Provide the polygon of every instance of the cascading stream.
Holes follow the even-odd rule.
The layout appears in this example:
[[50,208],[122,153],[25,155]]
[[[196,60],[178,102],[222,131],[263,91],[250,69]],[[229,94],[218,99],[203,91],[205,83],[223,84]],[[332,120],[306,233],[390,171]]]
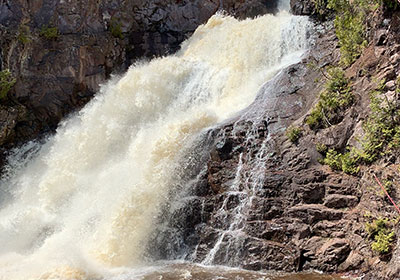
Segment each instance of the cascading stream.
[[[214,216],[218,221],[222,221],[229,226],[226,230],[219,230],[217,240],[211,249],[202,261],[202,264],[208,265],[215,264],[215,259],[218,254],[224,256],[223,260],[219,259],[216,263],[234,266],[241,263],[239,253],[235,254],[234,252],[239,252],[242,247],[246,235],[245,228],[249,210],[253,208],[253,201],[256,197],[257,192],[264,185],[267,155],[271,144],[269,137],[265,137],[264,132],[260,136],[259,127],[264,120],[254,116],[263,116],[263,112],[254,112],[263,109],[254,105],[255,111],[249,111],[243,114],[233,125],[233,129],[230,133],[229,137],[240,138],[241,127],[245,121],[249,126],[244,137],[243,150],[239,155],[235,177],[232,183],[224,194],[222,204]],[[235,207],[228,206],[232,200],[233,197],[238,198]],[[262,139],[261,144],[254,144],[256,139]],[[223,139],[229,136],[221,137]],[[221,132],[226,133],[223,129]],[[195,251],[194,255],[198,254]]]
[[10,173],[4,176],[1,186],[0,223],[0,279],[103,279],[144,264],[143,257],[148,239],[156,225],[158,215],[173,186],[181,179],[179,170],[191,146],[205,129],[232,116],[250,104],[254,99],[260,86],[268,80],[280,69],[299,60],[307,45],[307,32],[309,25],[307,18],[293,16],[284,11],[275,16],[267,15],[251,20],[239,21],[231,17],[218,14],[197,29],[191,38],[184,42],[180,51],[175,55],[133,65],[125,75],[114,79],[102,87],[96,97],[80,112],[63,123],[52,137],[29,159],[23,160],[27,147],[16,152],[9,162]]

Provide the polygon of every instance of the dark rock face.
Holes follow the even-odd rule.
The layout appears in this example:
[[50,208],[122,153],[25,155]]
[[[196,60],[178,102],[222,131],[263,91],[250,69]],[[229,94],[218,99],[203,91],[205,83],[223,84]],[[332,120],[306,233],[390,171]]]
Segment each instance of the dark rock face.
[[[353,229],[359,225],[352,220],[350,212],[358,203],[360,195],[356,179],[346,176],[347,183],[344,187],[336,182],[342,180],[342,175],[334,175],[313,165],[311,159],[304,153],[295,150],[282,154],[282,150],[287,150],[286,144],[284,147],[269,147],[276,153],[268,158],[263,174],[265,179],[254,185],[255,190],[242,193],[232,191],[227,185],[233,180],[238,168],[232,167],[239,162],[238,155],[234,155],[222,163],[216,163],[212,156],[208,164],[209,170],[207,180],[214,194],[203,198],[209,212],[209,218],[195,227],[200,240],[194,255],[196,261],[204,261],[209,257],[211,252],[217,248],[212,263],[244,267],[248,269],[270,269],[292,271],[315,269],[330,272],[338,271],[340,266],[346,261],[350,253],[360,245],[354,242]],[[246,180],[254,180],[254,177],[245,177],[249,172],[257,172],[254,162],[244,161],[245,165],[241,171]],[[226,167],[217,172],[209,167],[215,165],[222,166],[230,166],[231,173],[227,174]],[[340,210],[337,204],[332,203],[333,198],[342,196],[349,199],[341,201]],[[350,187],[354,196],[340,195]],[[296,163],[290,166],[294,158]],[[243,182],[243,188],[249,187]],[[303,163],[299,168],[298,161]],[[240,208],[240,202],[245,205]],[[264,140],[260,138],[254,141]]]
[[[200,25],[220,9],[242,18],[276,11],[277,0],[228,1],[210,0],[127,1],[119,0],[83,1],[40,0],[36,1],[0,1],[0,70],[9,68],[18,82],[9,94],[9,100],[5,102],[6,108],[11,108],[4,120],[10,120],[7,124],[7,131],[0,137],[3,150],[55,129],[62,118],[85,105],[99,89],[99,85],[109,78],[111,73],[121,73],[137,60],[171,53],[176,51],[181,43]],[[59,34],[55,37],[47,37],[40,33],[50,27],[55,27]],[[25,118],[15,117],[14,108],[22,106],[26,112]]]
[[334,17],[334,15],[333,11],[327,8],[328,1],[326,0],[317,1],[309,0],[290,0],[290,8],[292,13],[296,15],[306,15],[318,20],[319,22]]
[[[335,37],[328,31],[319,39],[307,58],[303,61],[286,69],[272,81],[264,86],[255,102],[238,116],[210,132],[212,142],[209,146],[209,156],[206,173],[202,175],[195,190],[201,211],[192,211],[186,219],[191,230],[182,234],[186,240],[194,240],[185,247],[186,257],[198,262],[238,266],[249,269],[270,269],[292,271],[315,269],[327,272],[345,272],[350,271],[359,275],[367,274],[366,279],[399,279],[399,249],[397,244],[393,244],[394,253],[384,256],[379,256],[371,250],[371,241],[365,229],[366,222],[372,222],[370,217],[387,217],[392,220],[396,215],[395,210],[384,197],[376,194],[380,191],[374,185],[373,173],[385,178],[400,180],[397,171],[399,161],[394,157],[371,167],[365,166],[358,177],[336,172],[318,162],[321,156],[316,150],[315,143],[321,143],[340,150],[350,143],[356,143],[355,139],[360,135],[360,122],[368,117],[368,92],[374,87],[373,76],[384,77],[388,80],[385,87],[388,92],[393,91],[393,80],[400,72],[400,61],[397,57],[399,42],[395,40],[396,33],[392,30],[382,39],[382,32],[375,32],[370,45],[363,54],[345,73],[352,78],[353,90],[358,99],[355,105],[343,113],[343,120],[330,128],[312,132],[304,123],[304,119],[322,88],[321,73],[306,66],[310,61],[317,62],[319,67],[334,64],[339,58]],[[292,144],[282,132],[289,124],[303,127],[303,135],[297,144]],[[367,69],[368,75],[362,74],[359,69]]]
[[[357,98],[355,104],[344,112],[341,122],[326,129],[312,131],[303,122],[322,87],[319,81],[322,74],[305,67],[309,61],[315,61],[322,67],[339,61],[335,38],[328,32],[318,40],[309,57],[297,65],[291,66],[264,87],[255,102],[238,116],[210,132],[212,138],[206,172],[198,184],[203,191],[199,197],[202,211],[188,220],[201,222],[191,224],[190,238],[197,241],[195,246],[188,246],[189,258],[199,262],[239,266],[250,269],[271,269],[293,271],[315,269],[327,272],[351,272],[361,275],[366,274],[365,279],[400,279],[400,254],[399,239],[392,244],[393,252],[381,256],[371,249],[372,241],[365,228],[367,222],[379,217],[393,219],[398,216],[394,208],[376,185],[373,174],[383,179],[388,178],[394,182],[400,181],[398,173],[399,154],[389,155],[373,166],[362,166],[358,177],[334,171],[320,164],[321,155],[316,150],[315,144],[319,142],[342,151],[348,144],[356,145],[362,129],[361,122],[368,118],[368,93],[376,87],[375,80],[386,79],[385,89],[388,98],[393,98],[394,80],[400,73],[399,44],[397,25],[384,32],[372,32],[370,44],[354,64],[346,70],[346,74],[352,81],[352,89]],[[302,127],[304,134],[295,145],[282,133],[289,124]],[[382,29],[383,18],[378,16],[373,29]],[[399,188],[395,187],[391,195],[398,200]],[[394,227],[395,234],[399,235],[399,229]]]
[[340,208],[353,207],[357,205],[358,203],[358,199],[356,196],[348,195],[335,194],[331,194],[325,198],[325,202],[324,205],[331,208]]
[[307,0],[290,0],[291,12],[296,15],[311,15],[313,14],[315,9],[313,1]]
[[[357,179],[350,176],[335,174],[327,171],[309,154],[307,146],[293,146],[282,134],[282,130],[308,110],[314,96],[318,94],[321,88],[313,83],[321,73],[306,66],[309,62],[320,56],[329,61],[336,61],[334,37],[327,36],[318,41],[309,58],[286,69],[275,78],[264,86],[255,102],[235,119],[210,132],[212,139],[206,173],[199,179],[198,186],[202,189],[207,186],[208,190],[197,196],[202,211],[184,211],[190,215],[183,220],[190,221],[191,231],[187,231],[184,240],[196,240],[193,246],[189,245],[185,248],[187,257],[197,262],[238,266],[249,269],[269,269],[291,271],[314,269],[326,271],[337,271],[359,245],[355,240],[354,231],[359,225],[353,221],[350,212],[358,204],[361,194],[358,188]],[[359,266],[358,261],[348,261],[348,266]],[[319,60],[321,64],[327,61]]]
[[9,139],[15,136],[15,127],[17,123],[23,120],[26,116],[26,111],[24,107],[22,106],[16,106],[10,107],[0,106],[0,145],[2,145]]

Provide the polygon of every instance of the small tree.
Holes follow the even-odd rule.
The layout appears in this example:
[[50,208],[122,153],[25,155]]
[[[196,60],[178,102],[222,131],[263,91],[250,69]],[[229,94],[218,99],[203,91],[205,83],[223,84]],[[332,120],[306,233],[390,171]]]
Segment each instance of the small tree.
[[0,71],[0,100],[2,100],[6,98],[8,93],[12,87],[13,87],[16,82],[16,79],[12,77],[11,72],[7,69]]
[[56,39],[57,39],[59,35],[59,31],[58,31],[57,27],[50,27],[46,25],[44,25],[41,30],[39,34],[49,40]]

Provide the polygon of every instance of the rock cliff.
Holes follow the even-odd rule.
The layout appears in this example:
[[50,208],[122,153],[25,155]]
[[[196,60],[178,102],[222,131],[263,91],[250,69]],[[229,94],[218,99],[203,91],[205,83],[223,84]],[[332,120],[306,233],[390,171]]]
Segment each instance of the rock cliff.
[[[188,240],[195,239],[193,250],[194,260],[205,262],[210,257],[210,252],[215,263],[235,265],[250,269],[268,269],[294,271],[312,269],[361,276],[365,279],[400,279],[399,247],[398,212],[377,181],[384,182],[386,190],[396,202],[399,195],[399,170],[398,149],[396,145],[381,148],[385,141],[376,144],[380,152],[373,160],[359,160],[366,155],[354,155],[351,151],[368,153],[366,146],[372,140],[365,140],[370,129],[385,133],[380,127],[381,123],[370,123],[379,108],[391,107],[380,121],[393,117],[388,123],[396,122],[395,116],[398,109],[398,87],[400,70],[398,24],[400,14],[398,10],[380,8],[369,16],[368,43],[350,65],[343,67],[344,77],[349,80],[354,98],[351,104],[336,112],[331,120],[325,111],[325,125],[316,129],[310,125],[309,119],[315,108],[319,108],[320,96],[329,81],[329,69],[342,63],[340,46],[331,21],[332,15],[326,14],[328,21],[324,24],[317,20],[318,24],[325,27],[309,53],[301,63],[291,66],[271,81],[260,91],[258,99],[238,117],[210,132],[212,139],[206,172],[194,192],[199,194],[198,211],[190,212],[190,217],[186,219],[193,231],[185,232]],[[292,1],[292,9],[297,13],[319,17],[312,2]],[[343,151],[343,157],[338,160],[339,167],[328,161],[330,151]],[[298,129],[296,137],[290,136],[290,127]],[[354,170],[345,169],[355,162],[359,165]],[[378,87],[382,99],[374,99]],[[353,157],[354,162],[346,161],[345,156]],[[238,218],[244,208],[246,214]],[[251,112],[257,112],[257,119]]]

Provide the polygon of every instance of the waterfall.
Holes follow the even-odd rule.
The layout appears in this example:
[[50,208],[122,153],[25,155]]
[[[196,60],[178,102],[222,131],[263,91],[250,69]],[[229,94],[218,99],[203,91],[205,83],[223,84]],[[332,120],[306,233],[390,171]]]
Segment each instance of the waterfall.
[[[260,87],[282,68],[299,60],[307,46],[308,19],[304,17],[295,17],[283,10],[275,16],[270,15],[239,21],[227,15],[216,14],[205,24],[199,27],[191,37],[183,43],[180,51],[174,55],[136,63],[122,76],[116,77],[101,87],[100,91],[84,109],[61,124],[54,135],[41,145],[32,143],[18,150],[9,158],[8,171],[3,177],[0,188],[0,279],[103,279],[135,267],[146,266],[146,249],[149,238],[156,227],[160,212],[168,201],[169,193],[186,178],[187,169],[203,155],[193,153],[192,146],[201,143],[200,139],[207,129],[233,116],[253,102]],[[239,228],[240,220],[230,230]],[[233,185],[231,191],[239,191]]]

